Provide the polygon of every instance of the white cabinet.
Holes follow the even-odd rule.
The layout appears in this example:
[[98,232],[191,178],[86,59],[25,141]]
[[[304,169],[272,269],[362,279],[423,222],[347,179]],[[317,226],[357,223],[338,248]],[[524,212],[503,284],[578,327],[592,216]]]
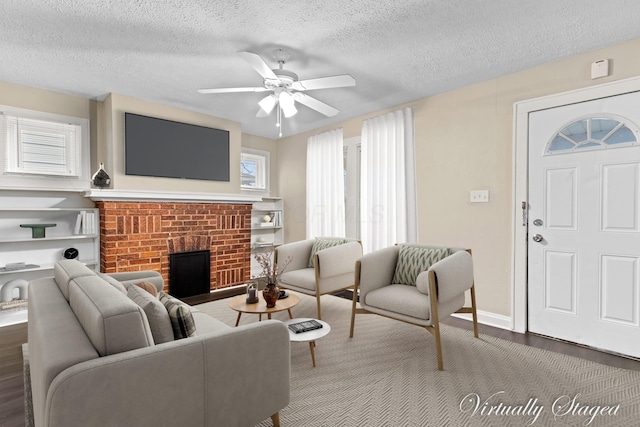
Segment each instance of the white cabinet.
[[[36,278],[52,275],[52,271],[54,263],[63,258],[64,249],[75,248],[78,252],[78,260],[84,263],[91,269],[99,270],[99,210],[94,208],[17,208],[6,209],[0,208],[0,286],[7,282],[17,278],[29,281]],[[23,225],[40,225],[43,224],[56,224],[45,229],[45,237],[39,238],[34,238],[32,229]],[[23,263],[29,268],[19,269],[7,268],[7,265]]]
[[[251,235],[252,255],[257,251],[263,251],[272,250],[277,246],[282,244],[284,239],[283,204],[282,198],[274,197],[263,197],[262,201],[254,202],[252,210],[251,223]],[[261,275],[261,269],[253,256],[251,262],[251,276]]]

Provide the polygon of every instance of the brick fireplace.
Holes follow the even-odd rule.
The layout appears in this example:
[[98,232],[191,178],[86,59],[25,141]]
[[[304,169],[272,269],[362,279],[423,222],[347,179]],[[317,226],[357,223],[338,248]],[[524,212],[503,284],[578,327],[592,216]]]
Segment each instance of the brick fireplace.
[[174,253],[206,249],[210,250],[210,289],[215,290],[245,283],[250,279],[251,203],[227,203],[152,201],[115,201],[103,200],[95,202],[100,211],[100,270],[105,273],[147,270],[155,270],[161,273],[165,282],[165,291],[169,290],[169,254]]

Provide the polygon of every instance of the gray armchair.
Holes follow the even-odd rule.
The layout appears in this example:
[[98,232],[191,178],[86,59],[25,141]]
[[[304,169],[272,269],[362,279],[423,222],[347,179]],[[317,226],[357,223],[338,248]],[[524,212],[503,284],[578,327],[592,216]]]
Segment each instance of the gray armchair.
[[317,317],[322,320],[320,296],[353,287],[354,283],[354,274],[356,261],[362,256],[362,247],[359,241],[341,238],[316,238],[285,244],[275,248],[275,266],[281,266],[285,263],[289,262],[285,270],[280,276],[279,287],[291,289],[306,294],[315,296],[317,301]]
[[[438,369],[443,371],[443,363],[439,321],[453,313],[472,313],[474,328],[474,337],[478,337],[472,257],[470,250],[438,246],[414,245],[407,244],[385,248],[365,255],[356,263],[355,282],[350,331],[350,337],[354,336],[355,314],[374,313],[424,327],[435,337],[438,363]],[[464,307],[466,290],[470,291],[471,307]],[[360,309],[356,306],[359,291]]]

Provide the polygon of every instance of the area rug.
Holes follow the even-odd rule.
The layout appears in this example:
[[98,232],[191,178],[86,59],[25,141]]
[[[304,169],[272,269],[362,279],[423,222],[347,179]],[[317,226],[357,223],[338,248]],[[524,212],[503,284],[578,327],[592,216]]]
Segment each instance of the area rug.
[[[444,371],[438,371],[433,337],[422,328],[374,315],[357,315],[354,338],[349,338],[351,301],[327,295],[322,297],[322,319],[331,325],[331,333],[316,342],[315,354],[317,367],[313,369],[308,345],[304,343],[291,343],[291,403],[280,412],[282,427],[377,426],[624,426],[640,426],[640,372],[614,368],[577,358],[522,345],[481,334],[477,340],[470,331],[446,325],[442,326]],[[200,310],[232,326],[238,314],[229,308],[226,299],[196,306]],[[299,293],[301,302],[292,309],[294,317],[316,317],[316,299]],[[257,315],[243,314],[240,325],[258,321]],[[285,310],[272,317],[281,320],[289,319]],[[268,418],[258,426],[272,426]]]

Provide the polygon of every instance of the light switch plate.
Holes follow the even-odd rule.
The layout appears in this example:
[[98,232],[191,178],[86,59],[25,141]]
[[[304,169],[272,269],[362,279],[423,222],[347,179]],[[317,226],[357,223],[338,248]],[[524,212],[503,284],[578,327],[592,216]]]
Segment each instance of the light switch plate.
[[473,203],[488,203],[489,201],[489,190],[473,190],[471,191],[470,192],[470,202]]

